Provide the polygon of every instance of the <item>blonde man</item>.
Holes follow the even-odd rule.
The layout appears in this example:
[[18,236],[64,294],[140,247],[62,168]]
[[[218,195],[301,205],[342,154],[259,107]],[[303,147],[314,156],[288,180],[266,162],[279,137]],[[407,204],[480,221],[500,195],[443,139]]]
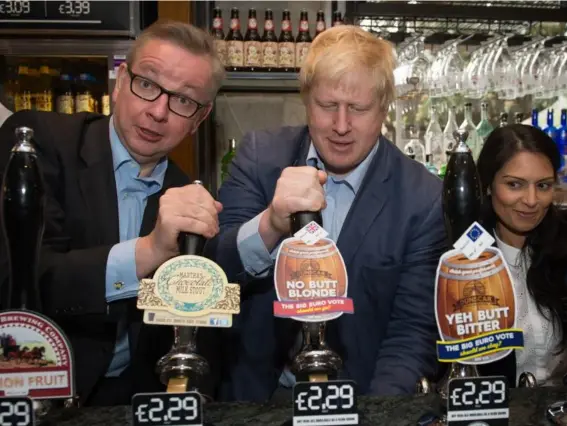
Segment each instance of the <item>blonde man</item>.
[[142,327],[140,314],[135,307],[139,280],[149,275],[166,260],[178,254],[177,235],[181,232],[193,232],[210,238],[218,232],[218,212],[221,206],[202,187],[190,184],[190,179],[166,157],[189,134],[194,133],[210,111],[216,93],[224,77],[224,70],[216,54],[211,37],[196,27],[178,22],[163,22],[151,26],[136,40],[126,62],[120,66],[113,95],[114,109],[111,117],[87,113],[69,115],[29,111],[16,113],[8,118],[0,130],[0,141],[6,151],[13,142],[14,128],[24,125],[34,129],[49,195],[43,251],[40,262],[42,296],[44,312],[60,324],[69,337],[73,347],[77,377],[77,391],[83,405],[107,405],[128,404],[133,392],[161,389],[155,370],[156,362],[171,346],[170,330],[159,327]]
[[307,114],[307,126],[249,133],[244,138],[230,169],[230,176],[220,189],[219,199],[224,208],[220,216],[221,231],[210,248],[230,279],[241,283],[245,301],[235,327],[226,333],[227,350],[226,367],[229,374],[221,389],[223,399],[266,401],[293,385],[294,378],[287,369],[298,332],[298,322],[273,318],[272,303],[277,298],[273,286],[274,257],[281,240],[290,234],[290,215],[299,211],[322,211],[323,226],[337,243],[347,266],[350,297],[354,299],[355,314],[343,316],[327,325],[327,342],[343,359],[344,367],[339,376],[356,380],[362,394],[411,394],[419,377],[433,374],[436,363],[435,345],[436,331],[433,294],[436,266],[440,255],[446,247],[441,205],[441,181],[416,162],[408,158],[379,133],[388,108],[394,97],[394,52],[390,44],[354,26],[339,26],[326,31],[315,39],[300,73],[301,91]]

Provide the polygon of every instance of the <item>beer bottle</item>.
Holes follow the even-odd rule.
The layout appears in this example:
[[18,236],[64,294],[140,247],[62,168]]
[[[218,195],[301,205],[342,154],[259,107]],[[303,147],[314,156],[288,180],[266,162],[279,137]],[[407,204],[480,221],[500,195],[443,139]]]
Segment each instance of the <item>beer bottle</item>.
[[215,7],[214,12],[212,28],[212,34],[214,41],[215,48],[218,56],[222,63],[226,67],[227,65],[227,43],[225,40],[225,36],[223,28],[223,24],[222,11],[220,7]]
[[39,70],[33,66],[29,66],[28,69],[28,78],[29,88],[31,96],[31,110],[37,110],[37,103],[39,91]]
[[271,9],[266,9],[265,13],[264,32],[262,39],[262,66],[265,71],[272,71],[278,68],[278,44],[276,35],[274,30],[273,13]]
[[71,76],[67,73],[61,73],[60,78],[58,90],[58,94],[56,100],[56,111],[60,113],[71,114],[75,113],[75,97],[72,84],[73,80]]
[[298,71],[300,69],[306,56],[312,41],[309,30],[308,12],[303,8],[300,13],[300,19],[299,30],[298,34],[296,38],[295,53],[295,66]]
[[334,12],[333,13],[333,21],[332,25],[333,27],[344,24],[342,16],[342,14],[340,11],[336,11]]
[[515,124],[521,124],[523,120],[523,113],[520,112],[515,114]]
[[279,62],[278,60],[279,70],[286,72],[294,71],[295,67],[295,53],[294,40],[292,31],[290,10],[285,9],[283,12],[280,36],[278,42],[278,54]]
[[75,104],[76,112],[95,112],[94,103],[91,84],[93,78],[90,74],[86,73],[81,73],[79,76],[79,82],[77,92],[75,98]]
[[17,80],[15,70],[13,67],[8,67],[7,74],[7,79],[4,88],[5,100],[6,104],[5,105],[8,110],[13,111],[15,110],[15,98],[17,91]]
[[246,34],[244,40],[245,63],[244,64],[248,71],[258,71],[262,64],[261,53],[262,53],[261,38],[258,32],[256,13],[256,9],[252,8],[249,11],[248,24]]
[[229,174],[229,167],[236,153],[236,139],[229,139],[229,149],[223,157],[221,161],[221,183],[225,181]]
[[32,109],[32,97],[30,79],[28,73],[29,70],[27,65],[23,64],[18,67],[17,88],[14,101],[15,107],[15,112]]
[[315,38],[320,34],[326,30],[325,16],[323,11],[319,10],[317,13],[316,26],[316,30],[314,38]]
[[227,46],[227,69],[230,71],[240,71],[244,66],[244,54],[243,37],[240,28],[239,10],[234,6],[231,11],[230,31],[228,33],[226,38]]
[[110,97],[107,91],[105,90],[104,90],[102,95],[101,96],[101,113],[104,115],[109,116],[111,112],[110,109]]
[[46,64],[39,67],[39,79],[38,92],[36,98],[36,109],[39,111],[53,111],[53,94],[51,80],[52,80],[49,68]]

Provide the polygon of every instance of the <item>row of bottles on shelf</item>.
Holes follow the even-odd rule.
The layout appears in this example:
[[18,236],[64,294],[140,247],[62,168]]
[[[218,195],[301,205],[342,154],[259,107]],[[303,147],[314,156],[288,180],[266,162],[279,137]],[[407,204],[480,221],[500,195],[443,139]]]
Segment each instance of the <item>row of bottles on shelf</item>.
[[[431,108],[431,118],[423,138],[425,143],[422,143],[414,126],[409,126],[410,140],[404,147],[404,153],[415,160],[424,164],[427,169],[443,178],[445,175],[447,163],[450,155],[455,145],[455,131],[459,129],[466,130],[468,134],[467,143],[476,162],[484,143],[494,128],[490,122],[488,115],[488,105],[484,101],[481,105],[481,117],[479,122],[475,124],[472,117],[472,103],[465,103],[464,120],[459,126],[456,119],[456,106],[449,108],[448,118],[445,128],[441,129],[435,108]],[[538,110],[532,109],[532,125],[541,129],[549,135],[555,142],[562,157],[562,162],[560,172],[561,179],[567,181],[566,165],[567,153],[567,109],[561,109],[561,127],[554,127],[553,118],[553,110],[549,110],[547,116],[547,127],[538,126]],[[508,125],[508,113],[501,113],[499,125],[501,127]],[[514,122],[520,124],[523,120],[523,114],[516,112]]]
[[567,172],[566,167],[567,161],[567,109],[561,109],[560,127],[555,127],[554,122],[554,110],[550,108],[547,112],[546,126],[540,126],[538,122],[538,111],[535,109],[532,110],[532,126],[537,127],[546,133],[549,137],[553,139],[557,146],[561,157],[561,167],[560,169],[563,181],[567,182]]
[[74,74],[45,64],[36,67],[21,62],[17,67],[9,67],[4,87],[6,107],[11,110],[16,112],[24,110],[53,111],[69,114],[77,112],[95,112],[110,115],[110,98],[106,87],[107,83],[98,81],[91,72],[82,72]]
[[[325,15],[321,9],[317,13],[314,37],[312,38],[310,30],[308,11],[303,8],[300,13],[299,29],[295,38],[293,34],[290,10],[285,9],[282,14],[281,29],[279,38],[276,34],[272,9],[266,9],[263,32],[262,37],[259,32],[256,10],[253,8],[249,9],[247,29],[243,38],[240,25],[239,8],[232,7],[229,30],[225,37],[222,12],[218,6],[214,11],[212,31],[217,51],[225,67],[229,71],[297,72],[300,68],[308,51],[313,39],[326,30]],[[334,11],[333,16],[333,26],[344,24],[341,11]]]
[[[479,123],[475,125],[472,116],[472,103],[466,103],[465,106],[463,123],[459,126],[457,122],[456,106],[452,106],[449,110],[447,123],[442,131],[435,108],[431,107],[431,119],[424,135],[425,144],[421,142],[416,131],[414,126],[410,126],[410,140],[404,147],[404,153],[419,162],[423,163],[431,172],[436,173],[443,178],[450,153],[453,149],[455,143],[454,132],[459,129],[465,129],[468,133],[467,143],[476,161],[484,140],[493,129],[488,119],[486,102],[481,104],[481,119]],[[521,116],[516,119],[521,121]]]

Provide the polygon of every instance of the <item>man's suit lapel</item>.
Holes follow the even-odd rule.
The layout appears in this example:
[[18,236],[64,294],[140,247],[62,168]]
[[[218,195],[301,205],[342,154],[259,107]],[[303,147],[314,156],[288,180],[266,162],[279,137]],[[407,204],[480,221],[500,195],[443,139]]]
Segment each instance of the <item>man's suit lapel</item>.
[[[338,239],[337,244],[347,267],[352,260],[357,251],[364,240],[368,230],[380,214],[387,201],[389,193],[387,185],[385,185],[390,173],[390,168],[388,156],[392,148],[386,140],[381,138],[377,151],[369,166],[365,176],[343,225]],[[361,205],[360,209],[357,205]]]
[[101,118],[90,123],[85,123],[86,128],[80,154],[86,166],[80,173],[79,182],[86,206],[85,211],[89,219],[84,221],[90,224],[88,232],[92,232],[92,239],[102,245],[115,244],[119,242],[119,225],[117,196],[109,134],[109,118]]

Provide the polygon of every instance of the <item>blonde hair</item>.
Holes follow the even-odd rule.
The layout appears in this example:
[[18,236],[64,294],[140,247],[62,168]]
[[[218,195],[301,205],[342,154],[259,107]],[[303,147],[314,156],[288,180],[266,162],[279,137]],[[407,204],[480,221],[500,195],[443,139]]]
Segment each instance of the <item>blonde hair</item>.
[[212,83],[211,92],[212,100],[216,95],[222,84],[225,77],[225,70],[214,45],[212,36],[205,31],[192,25],[178,21],[160,20],[147,28],[137,37],[127,56],[126,60],[129,65],[133,64],[139,51],[148,41],[155,40],[161,40],[171,43],[196,55],[207,57],[210,61],[212,70]]
[[349,25],[341,25],[328,29],[316,37],[312,44],[301,68],[299,77],[301,93],[308,94],[311,89],[317,82],[322,80],[337,84],[350,72],[366,70],[371,74],[375,82],[377,94],[381,108],[386,111],[395,97],[395,88],[394,71],[396,64],[395,53],[392,44],[371,34],[357,26]]

